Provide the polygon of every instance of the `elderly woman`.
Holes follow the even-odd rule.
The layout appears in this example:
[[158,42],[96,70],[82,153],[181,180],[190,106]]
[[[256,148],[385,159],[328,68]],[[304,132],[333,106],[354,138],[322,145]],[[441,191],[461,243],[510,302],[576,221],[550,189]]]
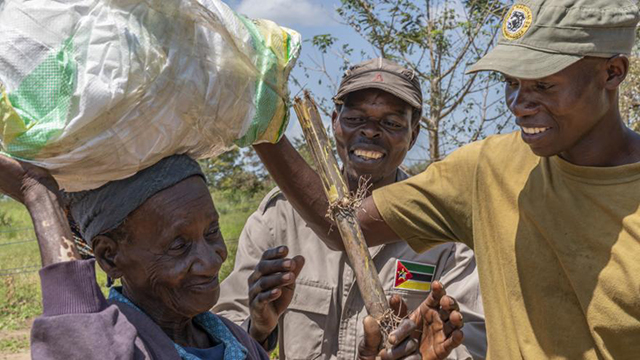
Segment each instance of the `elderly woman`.
[[[39,240],[44,267],[41,271],[44,314],[34,322],[32,333],[32,357],[58,359],[135,359],[269,359],[262,347],[241,328],[209,311],[219,297],[218,273],[228,254],[218,225],[218,216],[198,164],[187,156],[172,156],[128,179],[110,183],[96,190],[67,195],[67,203],[84,239],[90,240],[97,264],[113,279],[121,279],[122,288],[111,288],[108,300],[104,298],[95,280],[94,261],[70,261],[78,258],[60,208],[56,182],[43,170],[5,158],[0,159],[0,190],[24,203],[31,213]],[[292,267],[293,281],[282,281],[266,291],[282,294],[284,286],[292,285],[302,264],[301,259],[294,259]]]
[[[300,257],[286,259],[287,247],[267,250],[255,271],[261,273],[248,279],[253,312],[248,327],[253,338],[232,322],[209,312],[219,297],[218,273],[228,254],[219,227],[218,216],[198,164],[187,156],[171,156],[129,178],[109,183],[96,190],[66,195],[66,201],[84,239],[89,239],[99,266],[113,279],[121,279],[122,287],[111,288],[108,300],[104,298],[95,280],[94,260],[79,260],[66,218],[60,206],[62,202],[56,183],[47,171],[0,155],[0,191],[25,204],[33,220],[44,267],[40,272],[43,298],[43,314],[33,324],[31,344],[33,359],[269,359],[265,349],[273,336],[278,317],[286,309],[293,295],[295,280],[305,261]],[[423,333],[422,354],[424,358],[441,359],[461,341],[462,333],[447,327],[447,319],[441,320],[439,313],[462,321],[454,300],[445,296],[444,291],[436,288],[418,311],[414,312],[389,338],[394,348],[381,350],[382,338],[378,324],[371,317],[365,320],[365,339],[360,348],[360,359],[379,358],[386,359],[419,358],[419,340],[410,336],[421,325]],[[400,299],[394,299],[397,308]]]

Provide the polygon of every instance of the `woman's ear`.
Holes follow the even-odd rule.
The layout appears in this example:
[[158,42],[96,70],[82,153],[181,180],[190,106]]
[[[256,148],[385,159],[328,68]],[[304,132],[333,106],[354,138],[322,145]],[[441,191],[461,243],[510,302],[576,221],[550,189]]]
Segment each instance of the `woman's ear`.
[[119,242],[106,235],[98,235],[93,240],[93,250],[95,257],[97,263],[110,278],[115,279],[121,278],[123,275],[117,264],[117,259],[119,252]]

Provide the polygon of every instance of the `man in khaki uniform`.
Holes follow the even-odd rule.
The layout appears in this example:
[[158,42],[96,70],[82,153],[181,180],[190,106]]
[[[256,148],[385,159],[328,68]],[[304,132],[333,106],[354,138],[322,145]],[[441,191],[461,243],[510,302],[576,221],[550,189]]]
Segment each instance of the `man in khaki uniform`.
[[[415,177],[374,191],[371,198],[364,199],[358,217],[369,247],[404,240],[419,252],[443,242],[458,241],[475,249],[486,316],[488,342],[487,359],[639,359],[640,348],[640,135],[626,126],[619,111],[619,88],[629,72],[629,55],[634,45],[639,14],[635,2],[624,0],[518,0],[506,16],[498,45],[470,71],[496,70],[505,76],[505,100],[521,131],[490,137],[463,147]],[[328,204],[319,194],[322,185],[285,140],[273,145],[259,145],[254,147],[293,206],[326,243],[339,249],[340,238],[327,232],[331,224],[324,216]]]
[[[241,324],[249,317],[250,309],[247,294],[247,280],[254,271],[265,250],[282,245],[289,247],[289,256],[302,255],[305,259],[305,265],[297,279],[294,297],[288,309],[280,318],[278,325],[280,359],[354,359],[363,333],[362,324],[366,311],[345,252],[330,250],[306,224],[277,187],[265,197],[258,209],[247,221],[239,242],[234,270],[222,284],[221,298],[213,311]],[[418,134],[422,95],[419,83],[411,71],[387,60],[376,59],[353,66],[346,74],[336,97],[336,112],[332,115],[338,153],[343,161],[350,188],[355,189],[361,176],[370,177],[373,189],[409,178],[399,167]],[[416,254],[405,242],[373,247],[371,253],[387,295],[400,294],[410,309],[415,309],[426,298],[432,281],[439,280],[445,285],[448,294],[459,302],[464,318],[464,345],[456,349],[448,358],[457,359],[484,358],[486,347],[483,312],[473,251],[463,244],[443,244],[423,254]],[[410,111],[409,124],[396,114],[404,109]]]

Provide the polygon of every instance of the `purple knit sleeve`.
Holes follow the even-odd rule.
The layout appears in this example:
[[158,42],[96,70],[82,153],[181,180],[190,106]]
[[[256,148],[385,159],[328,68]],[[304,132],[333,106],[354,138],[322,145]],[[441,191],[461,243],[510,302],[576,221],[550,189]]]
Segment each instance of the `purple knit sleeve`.
[[174,359],[178,358],[177,354],[152,356],[139,334],[138,330],[116,305],[109,305],[98,287],[95,277],[95,262],[91,260],[58,263],[45,267],[40,272],[43,301],[43,315],[35,320],[31,330],[31,359],[42,360],[75,359]]
[[105,309],[108,305],[106,300],[96,282],[95,273],[95,260],[79,260],[58,263],[50,265],[40,270],[41,283],[43,300],[43,317],[48,317],[67,314],[82,314],[99,312]]

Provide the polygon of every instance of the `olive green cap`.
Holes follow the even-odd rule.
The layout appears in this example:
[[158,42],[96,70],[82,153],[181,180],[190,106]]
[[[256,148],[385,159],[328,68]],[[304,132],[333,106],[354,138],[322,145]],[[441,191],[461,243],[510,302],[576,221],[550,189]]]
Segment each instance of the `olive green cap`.
[[607,58],[621,54],[630,54],[635,42],[636,29],[639,19],[638,7],[631,0],[521,0],[515,2],[504,18],[498,43],[492,50],[469,69],[467,73],[482,71],[497,71],[512,77],[526,79],[537,79],[552,75],[575,63],[586,56]]
[[420,82],[414,71],[403,67],[395,62],[382,58],[378,58],[365,61],[350,67],[345,73],[342,79],[338,92],[333,98],[335,102],[339,104],[343,102],[345,96],[356,91],[373,88],[379,89],[389,93],[403,100],[416,109],[422,109],[423,97]]

